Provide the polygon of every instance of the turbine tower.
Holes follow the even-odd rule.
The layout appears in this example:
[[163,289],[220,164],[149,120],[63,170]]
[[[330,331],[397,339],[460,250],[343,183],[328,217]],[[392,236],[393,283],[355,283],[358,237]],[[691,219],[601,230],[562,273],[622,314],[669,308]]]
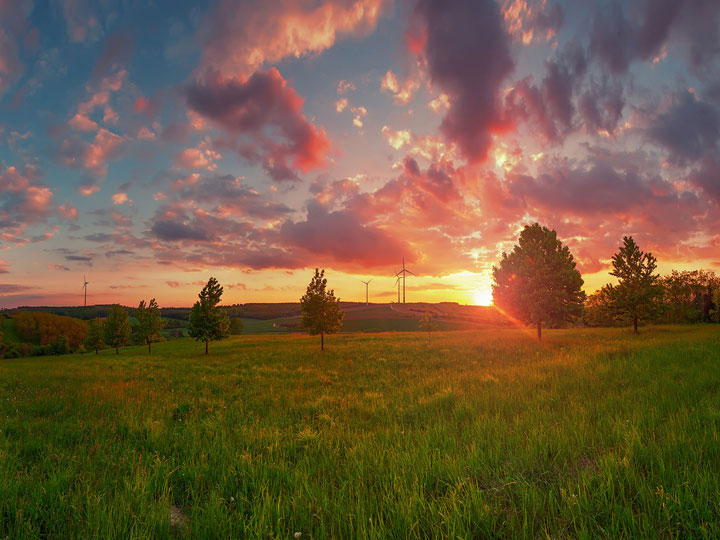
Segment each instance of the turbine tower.
[[402,283],[403,297],[402,302],[404,305],[405,301],[405,282],[406,274],[416,275],[414,273],[409,270],[408,271],[405,267],[404,256],[403,258],[403,263],[402,270],[395,275],[399,278],[397,279],[402,279]]
[[373,280],[371,279],[367,281],[364,281],[362,280],[360,281],[366,285],[366,306],[370,305],[369,304],[369,283]]
[[397,299],[398,305],[400,302],[400,287],[399,282],[400,284],[400,277],[397,277],[395,285],[399,286],[398,287],[398,301]]
[[83,285],[80,289],[84,290],[84,307],[86,307],[87,303],[87,285],[90,283],[86,281],[86,277],[84,274],[83,279]]

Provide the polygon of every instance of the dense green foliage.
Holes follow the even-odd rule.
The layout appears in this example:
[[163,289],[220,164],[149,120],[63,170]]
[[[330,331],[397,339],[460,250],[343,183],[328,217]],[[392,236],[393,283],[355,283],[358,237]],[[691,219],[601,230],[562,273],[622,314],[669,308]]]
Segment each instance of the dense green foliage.
[[153,297],[147,305],[143,299],[134,313],[137,322],[133,329],[133,333],[137,335],[140,340],[148,346],[148,353],[151,353],[151,344],[163,340],[161,332],[167,323],[161,318],[161,312],[155,299]]
[[662,291],[660,300],[661,304],[658,319],[663,322],[672,323],[720,322],[720,279],[711,271],[698,270],[681,272],[673,270],[671,274],[663,277],[659,281]]
[[101,538],[105,539],[234,538],[324,538],[720,538],[718,505],[720,448],[720,337],[713,326],[687,327],[652,327],[637,338],[626,330],[549,330],[541,346],[521,329],[436,334],[430,351],[423,334],[339,335],[331,349],[320,355],[313,339],[302,336],[244,336],[219,343],[207,358],[188,339],[158,343],[151,358],[139,347],[90,355],[0,361],[0,538]]
[[324,270],[316,269],[313,277],[300,301],[302,314],[301,319],[303,328],[311,335],[321,335],[321,350],[324,350],[324,335],[338,332],[342,326],[344,314],[340,309],[340,300],[335,298],[334,290],[327,290],[327,280],[324,276]]
[[55,315],[50,313],[21,311],[13,315],[13,320],[16,332],[24,341],[42,345],[48,345],[54,343],[59,336],[65,336],[68,340],[70,348],[75,349],[83,343],[88,330],[88,324],[84,321],[71,317]]
[[557,326],[582,315],[585,294],[582,290],[583,281],[568,247],[562,245],[554,231],[535,223],[524,228],[510,254],[504,253],[498,265],[493,267],[493,301],[496,306],[516,319],[537,326],[537,337],[541,339],[542,323]]
[[90,321],[89,330],[84,343],[85,348],[90,351],[95,351],[97,355],[99,351],[105,347],[104,334],[104,323],[100,318],[96,318]]
[[131,327],[127,310],[118,304],[112,306],[111,310],[103,326],[104,330],[104,340],[106,344],[116,349],[116,354],[119,354],[119,348],[128,344],[130,340]]
[[224,339],[230,335],[230,322],[227,313],[218,307],[222,297],[223,288],[213,276],[212,276],[199,294],[199,299],[194,305],[190,312],[189,323],[187,328],[189,336],[205,343],[205,354],[208,354],[208,342]]

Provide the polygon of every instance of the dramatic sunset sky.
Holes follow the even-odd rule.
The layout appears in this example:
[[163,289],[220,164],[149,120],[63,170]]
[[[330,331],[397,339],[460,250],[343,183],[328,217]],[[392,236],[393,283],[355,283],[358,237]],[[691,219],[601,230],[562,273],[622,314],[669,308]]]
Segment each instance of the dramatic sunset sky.
[[608,281],[609,260],[626,234],[659,257],[660,270],[720,267],[720,2],[714,0],[555,1],[551,0],[218,0],[211,2],[123,0],[0,0],[0,306],[82,304],[83,273],[90,282],[88,303],[136,303],[156,296],[161,306],[190,306],[209,275],[225,285],[224,303],[298,301],[317,266],[326,268],[330,284],[342,300],[364,300],[364,280],[371,278],[371,301],[386,302],[395,299],[394,277],[403,257],[417,276],[408,280],[408,301],[490,302],[490,270],[524,225],[536,221],[555,229],[574,254],[589,293]]

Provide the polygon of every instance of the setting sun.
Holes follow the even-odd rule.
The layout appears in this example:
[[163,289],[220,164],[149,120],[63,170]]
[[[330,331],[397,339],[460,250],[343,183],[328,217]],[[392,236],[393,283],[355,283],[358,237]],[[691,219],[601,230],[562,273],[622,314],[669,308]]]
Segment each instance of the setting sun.
[[488,306],[492,305],[492,291],[489,285],[487,287],[479,288],[473,290],[473,304],[483,306]]

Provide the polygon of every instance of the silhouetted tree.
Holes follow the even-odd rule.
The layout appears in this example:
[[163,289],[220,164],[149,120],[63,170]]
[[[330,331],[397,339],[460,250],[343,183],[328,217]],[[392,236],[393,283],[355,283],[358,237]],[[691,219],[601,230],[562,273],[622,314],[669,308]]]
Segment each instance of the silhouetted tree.
[[712,322],[712,313],[717,309],[714,299],[715,292],[720,288],[720,279],[711,271],[702,270],[682,271],[673,270],[671,274],[660,278],[659,283],[663,288],[661,300],[662,304],[661,312],[663,321],[670,323],[703,322]]
[[131,331],[131,327],[129,322],[128,311],[121,306],[116,304],[111,307],[111,310],[104,324],[104,332],[105,342],[110,346],[116,348],[116,354],[119,354],[119,347],[128,344]]
[[634,332],[638,333],[638,324],[641,319],[649,319],[657,312],[662,289],[659,283],[659,276],[654,273],[657,265],[657,259],[650,253],[642,252],[631,237],[624,237],[622,245],[612,259],[613,270],[609,274],[618,278],[618,285],[607,284],[600,291],[606,299],[607,303],[617,316],[629,319],[632,323]]
[[314,276],[308,286],[305,294],[301,299],[302,324],[309,334],[321,336],[321,350],[324,350],[324,335],[335,333],[341,328],[344,315],[340,310],[340,300],[335,298],[334,290],[326,291],[327,280],[324,276],[324,271],[316,268]]
[[191,309],[187,330],[189,335],[205,343],[205,354],[208,354],[208,345],[210,341],[219,340],[229,336],[230,330],[230,322],[226,313],[217,306],[222,298],[223,289],[215,278],[211,277],[199,295],[199,299]]
[[562,245],[554,231],[535,223],[524,228],[510,254],[503,253],[499,265],[493,268],[493,301],[498,308],[513,317],[536,326],[538,339],[542,338],[542,323],[559,324],[582,314],[585,293],[581,289],[583,281],[568,247]]
[[95,351],[98,355],[98,351],[105,346],[104,337],[104,327],[103,322],[100,318],[96,318],[90,321],[89,329],[84,342],[86,349]]
[[161,332],[166,323],[161,316],[161,312],[155,299],[153,298],[146,307],[145,300],[141,301],[136,311],[135,316],[138,322],[135,328],[135,331],[143,341],[147,344],[149,353],[151,353],[151,343],[163,340]]

